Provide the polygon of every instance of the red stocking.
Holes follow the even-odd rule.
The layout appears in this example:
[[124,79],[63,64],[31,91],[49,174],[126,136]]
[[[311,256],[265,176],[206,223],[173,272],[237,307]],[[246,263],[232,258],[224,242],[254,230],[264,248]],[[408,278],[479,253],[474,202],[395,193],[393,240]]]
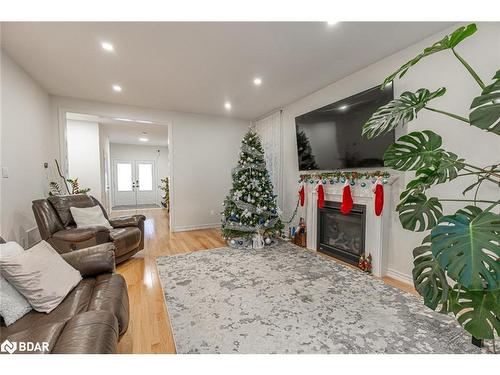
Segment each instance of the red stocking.
[[381,180],[379,177],[374,188],[375,198],[375,212],[376,216],[380,216],[382,212],[383,208],[384,200],[384,191],[383,186],[381,182]]
[[317,186],[317,195],[318,193],[317,201],[317,205],[320,209],[324,207],[324,199],[325,201],[324,194],[324,189],[321,181],[320,181]]
[[347,180],[344,186],[343,190],[343,194],[342,201],[340,209],[341,213],[346,215],[350,212],[353,206],[353,201],[351,193],[350,184],[348,180]]
[[301,186],[299,190],[299,196],[300,206],[304,206],[305,198],[305,191],[304,184],[305,183],[301,182]]

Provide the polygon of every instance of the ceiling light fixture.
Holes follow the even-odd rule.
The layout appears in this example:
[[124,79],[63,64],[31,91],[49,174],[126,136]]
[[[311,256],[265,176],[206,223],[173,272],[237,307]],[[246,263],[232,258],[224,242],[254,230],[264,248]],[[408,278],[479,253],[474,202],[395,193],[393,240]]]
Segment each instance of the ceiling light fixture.
[[337,108],[340,109],[338,110],[345,111],[348,107],[348,105],[343,105]]
[[128,122],[133,122],[134,120],[126,118],[111,118],[114,120]]
[[229,102],[225,102],[224,106],[226,110],[230,110],[232,107],[231,103]]
[[152,121],[144,120],[136,120],[136,122],[140,123],[149,124],[153,124],[153,123]]
[[113,44],[112,44],[108,42],[102,42],[101,45],[102,49],[106,50],[104,51],[112,52],[114,51],[114,47]]
[[253,81],[254,85],[259,86],[262,84],[262,79],[257,77],[257,79],[256,77]]
[[333,26],[337,24],[339,22],[337,21],[327,21],[327,25],[329,26]]
[[149,139],[145,137],[141,137],[140,136],[139,141],[144,142],[148,142],[149,140]]
[[116,92],[120,92],[122,91],[122,87],[119,85],[116,84],[112,86],[112,89]]

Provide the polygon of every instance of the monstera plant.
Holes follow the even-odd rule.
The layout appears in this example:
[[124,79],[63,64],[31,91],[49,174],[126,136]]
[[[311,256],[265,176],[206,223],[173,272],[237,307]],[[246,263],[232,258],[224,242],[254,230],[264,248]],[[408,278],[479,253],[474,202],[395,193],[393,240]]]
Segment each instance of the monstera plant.
[[[415,178],[409,182],[400,197],[400,201],[396,208],[402,225],[407,230],[427,233],[420,246],[413,250],[414,262],[413,276],[415,288],[423,298],[426,306],[443,313],[453,313],[464,329],[477,339],[493,339],[500,334],[500,216],[498,212],[500,201],[480,199],[480,188],[489,183],[500,193],[500,165],[476,166],[442,147],[442,137],[431,130],[409,132],[388,148],[384,156],[385,166],[400,171],[414,171]],[[500,69],[487,85],[456,50],[460,42],[474,34],[477,29],[475,23],[459,28],[422,52],[384,80],[383,87],[404,76],[411,67],[431,55],[441,52],[452,53],[465,68],[480,87],[481,93],[471,101],[468,118],[429,106],[433,100],[446,94],[446,88],[442,87],[434,91],[422,87],[415,92],[405,92],[398,98],[379,108],[364,125],[362,132],[364,136],[371,138],[381,135],[399,126],[404,126],[416,118],[418,113],[425,110],[453,118],[465,126],[474,126],[496,137],[500,135]],[[447,199],[430,196],[428,190],[433,186],[447,183],[462,176],[474,177],[474,182],[463,191],[463,199]],[[464,207],[451,214],[444,213],[442,203],[448,201],[463,201]],[[490,151],[499,157],[499,149]],[[478,147],[472,141],[471,147]],[[452,131],[461,131],[458,127]],[[468,193],[473,195],[468,200]]]

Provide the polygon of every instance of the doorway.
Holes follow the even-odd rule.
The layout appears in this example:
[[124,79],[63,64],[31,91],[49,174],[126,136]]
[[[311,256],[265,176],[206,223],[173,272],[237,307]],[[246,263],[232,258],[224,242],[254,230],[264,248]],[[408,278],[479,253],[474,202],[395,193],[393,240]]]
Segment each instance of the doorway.
[[150,208],[159,207],[157,204],[157,190],[154,184],[156,180],[156,169],[154,160],[113,160],[113,209],[125,209],[131,206],[145,208]]
[[67,178],[78,179],[78,184],[101,202],[108,212],[115,210],[132,210],[158,208],[169,209],[167,194],[169,190],[167,184],[170,178],[170,139],[169,126],[155,123],[151,121],[66,112],[64,130],[66,145],[66,160],[65,173]]

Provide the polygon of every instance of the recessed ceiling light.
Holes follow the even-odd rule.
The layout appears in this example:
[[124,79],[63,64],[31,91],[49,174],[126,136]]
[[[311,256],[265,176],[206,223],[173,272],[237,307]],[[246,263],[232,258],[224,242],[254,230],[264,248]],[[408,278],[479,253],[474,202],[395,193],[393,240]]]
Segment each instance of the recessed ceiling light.
[[253,81],[254,85],[259,86],[262,84],[262,79],[257,77],[257,79],[256,77]]
[[329,26],[333,26],[337,24],[339,22],[337,21],[327,21],[327,25]]
[[140,136],[139,141],[144,142],[148,142],[149,139],[145,137],[141,137]]
[[226,110],[230,110],[232,107],[231,103],[229,102],[225,102],[224,106]]
[[116,92],[120,92],[122,91],[122,87],[119,85],[116,84],[112,86],[112,89]]
[[348,107],[348,105],[343,105],[337,108],[340,109],[338,110],[345,111]]
[[114,51],[114,47],[113,44],[112,44],[108,42],[102,42],[101,45],[102,48],[107,51],[110,52]]

